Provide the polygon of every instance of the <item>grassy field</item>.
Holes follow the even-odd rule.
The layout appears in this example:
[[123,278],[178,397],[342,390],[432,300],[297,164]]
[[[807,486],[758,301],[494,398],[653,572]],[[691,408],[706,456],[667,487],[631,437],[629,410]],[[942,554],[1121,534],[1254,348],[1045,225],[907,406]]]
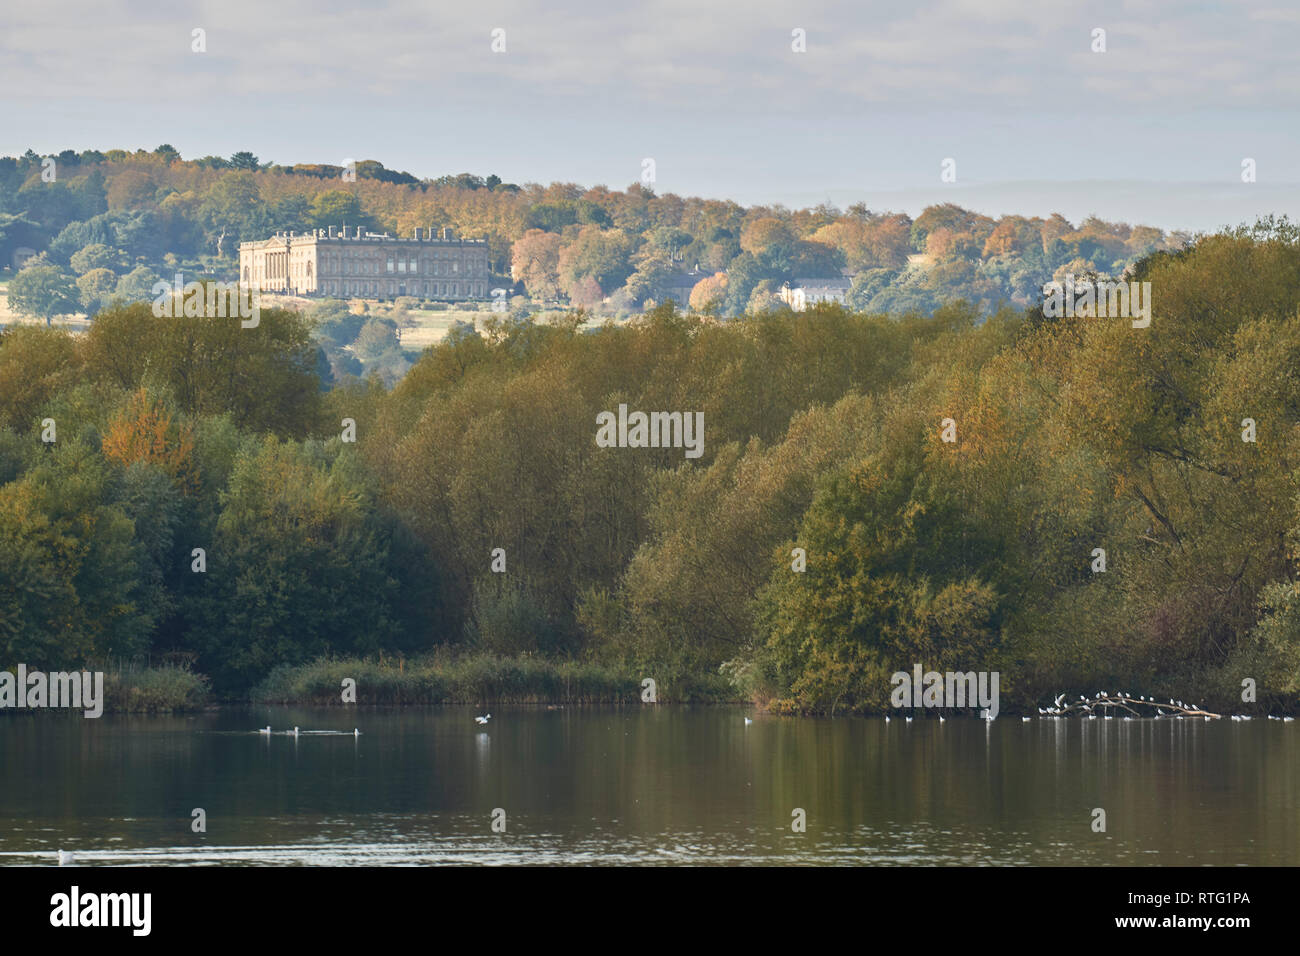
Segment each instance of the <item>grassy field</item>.
[[[409,314],[416,324],[401,332],[401,345],[404,350],[420,351],[441,341],[453,325],[459,321],[472,324],[490,314],[476,309],[460,309],[454,307],[444,310],[432,310],[410,309]],[[314,300],[299,297],[267,295],[262,296],[262,306],[286,308],[304,312],[310,309]],[[368,300],[348,299],[350,309],[354,312],[360,312],[364,304],[372,314],[382,317],[391,303]]]
[[404,349],[423,349],[440,342],[455,322],[466,322],[477,327],[477,321],[490,314],[475,310],[449,309],[444,311],[410,310],[410,314],[416,321],[417,325],[403,331],[401,335],[401,344]]
[[[486,316],[485,312],[452,308],[444,311],[411,310],[410,315],[417,321],[414,327],[404,330],[401,336],[403,349],[422,350],[441,341],[453,324],[458,321],[473,323]],[[7,280],[0,280],[0,324],[40,324],[42,320],[14,312],[9,307],[7,293]],[[311,300],[295,297],[263,296],[262,302],[265,307],[281,307],[304,311],[311,307]],[[75,331],[84,331],[89,325],[89,321],[84,315],[59,316],[51,324]],[[382,314],[378,302],[366,302],[373,313]],[[361,302],[352,302],[353,310],[359,310]]]
[[[8,301],[8,279],[0,281],[0,325],[15,324],[43,324],[42,320],[14,312],[10,309]],[[84,315],[58,317],[53,321],[52,326],[65,327],[75,331],[83,331],[88,327],[89,322]]]

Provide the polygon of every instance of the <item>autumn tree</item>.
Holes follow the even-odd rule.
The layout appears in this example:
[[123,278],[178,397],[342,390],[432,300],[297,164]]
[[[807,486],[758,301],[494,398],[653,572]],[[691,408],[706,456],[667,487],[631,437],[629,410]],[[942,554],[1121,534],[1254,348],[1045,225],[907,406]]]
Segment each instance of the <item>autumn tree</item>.
[[717,274],[701,279],[691,291],[689,302],[690,307],[698,312],[707,312],[719,308],[725,300],[728,279],[726,275],[722,273]]
[[559,255],[558,272],[561,284],[567,290],[575,288],[579,280],[590,277],[603,292],[612,291],[622,285],[632,271],[630,259],[634,248],[632,240],[621,229],[604,230],[597,226],[587,226],[582,228],[573,242],[563,247]]
[[140,460],[156,465],[183,489],[192,491],[198,486],[198,477],[192,457],[194,444],[192,428],[175,420],[161,400],[151,398],[146,387],[140,387],[131,397],[127,405],[113,421],[108,433],[103,437],[102,450],[105,457],[126,467]]
[[543,301],[554,300],[560,292],[559,262],[563,241],[558,234],[532,228],[513,244],[511,258],[511,275],[515,280],[523,282],[530,296]]

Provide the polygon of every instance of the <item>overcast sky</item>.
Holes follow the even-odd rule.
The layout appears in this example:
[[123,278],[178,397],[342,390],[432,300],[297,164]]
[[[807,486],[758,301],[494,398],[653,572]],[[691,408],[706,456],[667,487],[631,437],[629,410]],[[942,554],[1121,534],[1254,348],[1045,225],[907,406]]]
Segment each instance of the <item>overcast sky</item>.
[[[522,183],[560,181],[621,188],[639,179],[644,158],[654,158],[657,190],[767,204],[866,203],[873,208],[915,212],[930,202],[953,201],[990,213],[1096,215],[1171,228],[1209,229],[1271,212],[1300,217],[1300,4],[1276,2],[1053,2],[1049,0],[918,0],[781,3],[758,0],[657,0],[614,7],[615,0],[416,2],[412,0],[214,0],[108,0],[22,4],[13,0],[0,15],[0,154],[175,145],[186,158],[245,150],[282,164],[372,159],[422,177],[468,171]],[[1242,159],[1256,161],[1257,183],[1241,182]],[[941,163],[955,159],[956,183],[940,182]],[[206,31],[206,53],[191,52],[193,29]],[[1105,29],[1106,53],[1091,52],[1095,28]],[[806,30],[806,53],[792,51],[793,30]],[[505,53],[492,52],[492,30],[505,30]]]

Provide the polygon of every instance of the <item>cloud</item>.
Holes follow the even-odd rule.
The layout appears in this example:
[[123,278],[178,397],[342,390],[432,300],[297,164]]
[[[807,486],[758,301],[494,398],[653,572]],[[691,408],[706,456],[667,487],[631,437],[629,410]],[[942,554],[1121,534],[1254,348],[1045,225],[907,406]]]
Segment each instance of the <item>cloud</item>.
[[[7,115],[0,150],[176,146],[187,156],[247,149],[280,162],[338,162],[343,156],[372,157],[423,176],[473,169],[520,181],[567,180],[625,185],[637,178],[641,156],[655,156],[664,189],[767,201],[841,185],[871,191],[919,188],[936,180],[939,160],[956,156],[961,182],[1115,179],[1234,181],[1241,157],[1259,158],[1262,184],[1286,176],[1299,148],[1291,9],[1238,2],[1115,0],[1047,6],[1039,0],[921,0],[908,4],[828,0],[791,4],[769,0],[653,0],[623,7],[604,0],[492,0],[433,4],[423,0],[219,0],[174,3],[161,0],[80,0],[55,7],[15,3],[0,42],[0,99]],[[191,29],[206,29],[207,53],[191,53]],[[1107,53],[1091,53],[1091,30],[1107,30]],[[491,52],[491,30],[506,29],[507,53]],[[791,51],[791,30],[807,31],[807,53]]]
[[[813,104],[842,109],[859,105],[1054,108],[1088,97],[1115,108],[1126,102],[1217,105],[1297,105],[1292,34],[1276,25],[1296,21],[1293,10],[1251,10],[1240,5],[1116,3],[1046,9],[1039,0],[934,0],[913,5],[824,2],[795,6],[727,0],[657,0],[621,9],[602,0],[561,0],[541,6],[521,0],[452,4],[383,0],[365,3],[227,0],[217,3],[80,2],[61,6],[13,5],[0,59],[0,81],[7,97],[35,95],[146,101],[162,83],[179,96],[282,94],[310,98],[407,95],[416,104],[451,86],[461,109],[501,108],[516,100],[539,106],[592,96],[628,108],[702,105],[709,109],[751,111],[756,93],[776,112]],[[190,30],[207,30],[208,53],[190,52]],[[490,52],[490,30],[507,30],[507,54]],[[1091,53],[1091,29],[1107,29],[1108,52]],[[808,52],[790,51],[790,30],[807,30]]]

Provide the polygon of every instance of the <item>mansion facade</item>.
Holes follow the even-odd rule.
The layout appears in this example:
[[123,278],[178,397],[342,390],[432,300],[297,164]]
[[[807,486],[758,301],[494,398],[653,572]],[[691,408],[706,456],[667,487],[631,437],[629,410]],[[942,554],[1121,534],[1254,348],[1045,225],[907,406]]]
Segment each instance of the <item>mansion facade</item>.
[[797,279],[793,284],[785,283],[776,295],[795,312],[806,311],[809,307],[818,303],[834,303],[845,306],[852,284],[852,278],[845,277],[837,279]]
[[280,233],[269,239],[239,243],[239,275],[242,283],[260,291],[292,295],[391,299],[400,296],[444,300],[486,299],[489,295],[488,249],[486,240],[457,239],[446,229],[435,239],[434,230],[417,228],[409,239],[363,232],[359,227],[351,235],[333,227],[302,233]]

